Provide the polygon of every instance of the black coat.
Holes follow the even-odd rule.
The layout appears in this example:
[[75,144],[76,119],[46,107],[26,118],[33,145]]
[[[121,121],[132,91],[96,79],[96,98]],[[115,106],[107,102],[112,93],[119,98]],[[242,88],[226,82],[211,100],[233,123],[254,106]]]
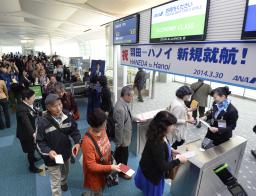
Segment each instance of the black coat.
[[207,120],[211,120],[211,126],[214,127],[218,127],[218,121],[216,121],[221,119],[226,120],[226,128],[220,128],[219,126],[219,131],[216,133],[212,133],[208,128],[208,133],[207,131],[206,137],[212,140],[213,140],[214,145],[218,145],[228,140],[232,137],[232,131],[236,128],[238,117],[238,112],[236,108],[230,103],[226,111],[222,111],[218,116],[217,119],[214,119],[214,114],[218,111],[217,107],[215,103],[213,103],[213,106],[211,111],[207,116]]
[[113,110],[113,106],[111,98],[111,92],[109,88],[107,87],[103,87],[101,91],[101,109],[106,112],[110,112],[109,113]]
[[154,142],[148,139],[144,148],[140,162],[140,167],[145,177],[153,183],[157,185],[169,170],[176,166],[180,164],[180,162],[178,159],[170,161],[168,161],[168,156],[169,158],[168,151],[168,147],[166,143],[165,142],[157,143]]
[[18,104],[16,110],[16,114],[17,126],[16,133],[17,139],[18,137],[21,142],[22,146],[22,148],[25,153],[30,151],[34,149],[34,140],[33,135],[35,132],[35,127],[36,111],[31,108],[27,105],[24,103],[22,102]]
[[138,90],[142,90],[144,87],[146,80],[146,72],[142,70],[138,71],[135,77],[134,84]]
[[30,87],[29,86],[31,83],[31,81],[27,79],[23,76],[22,75],[19,82],[20,86],[28,88],[26,87]]

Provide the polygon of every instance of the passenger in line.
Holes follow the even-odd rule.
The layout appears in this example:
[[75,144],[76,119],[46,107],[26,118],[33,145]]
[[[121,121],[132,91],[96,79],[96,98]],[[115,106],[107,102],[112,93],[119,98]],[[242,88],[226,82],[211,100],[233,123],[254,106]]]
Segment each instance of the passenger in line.
[[166,111],[161,111],[156,115],[150,123],[148,130],[146,135],[147,139],[142,155],[139,165],[138,169],[135,176],[135,183],[136,187],[142,191],[145,196],[162,196],[164,191],[165,180],[163,179],[167,176],[169,171],[176,166],[187,161],[186,157],[180,155],[180,157],[176,160],[176,155],[180,153],[173,149],[167,138],[167,135],[174,131],[177,121],[176,117],[170,113]]
[[[65,85],[62,83],[58,82],[55,86],[55,93],[59,96],[63,106],[63,109],[67,111],[71,115],[74,120],[79,120],[80,116],[80,115],[75,99],[73,95],[65,90]],[[72,154],[71,157],[71,163],[75,163],[75,158]]]
[[28,72],[25,70],[23,70],[22,73],[22,75],[20,79],[20,83],[21,89],[26,88],[28,88],[32,83],[32,82],[29,78]]
[[[57,94],[50,94],[45,98],[45,103],[47,111],[48,112],[38,119],[36,141],[39,151],[43,156],[45,164],[48,168],[48,170],[50,177],[52,196],[61,196],[62,194],[61,190],[66,192],[68,189],[67,181],[69,170],[69,165],[71,154],[72,149],[71,142],[69,138],[70,136],[74,141],[75,145],[73,147],[74,151],[78,152],[80,148],[81,136],[77,127],[77,125],[73,119],[69,114],[62,111],[63,107],[60,99]],[[57,164],[56,161],[57,155],[62,156],[64,164]]]
[[0,80],[0,106],[2,107],[5,120],[5,126],[4,123],[2,116],[2,113],[0,113],[0,129],[4,129],[6,125],[6,128],[10,128],[10,117],[8,107],[8,92],[5,82],[6,81]]
[[[115,138],[116,148],[114,156],[118,164],[122,163],[127,166],[129,156],[128,147],[130,145],[132,136],[132,115],[131,115],[129,103],[131,103],[131,102],[133,98],[134,92],[132,88],[128,86],[126,86],[122,88],[121,92],[121,96],[114,107],[113,116],[115,123]],[[132,178],[122,173],[119,173],[121,177],[128,180]]]
[[[210,94],[212,90],[209,84],[204,83],[204,80],[199,79],[198,81],[190,85],[192,86],[190,86],[193,92],[193,94],[191,100],[196,100],[199,104],[197,109],[193,111],[193,118],[196,120],[199,112],[199,118],[203,117],[205,114],[205,109],[207,106],[208,97]],[[201,122],[199,121],[196,126],[197,128],[201,128]]]
[[228,98],[229,97],[227,96],[231,94],[231,92],[227,86],[225,87],[220,87],[215,89],[211,92],[211,96],[213,96],[214,102],[211,110],[208,114],[207,116],[201,118],[206,121],[210,120],[211,129],[210,127],[207,132],[206,137],[207,138],[212,140],[214,145],[218,145],[228,140],[232,137],[232,131],[236,128],[238,117],[238,113],[237,109],[236,109]]
[[102,88],[101,89],[101,109],[108,114],[112,112],[113,108],[113,106],[111,96],[111,92],[108,86],[107,76],[106,78],[106,76],[102,76],[99,78],[99,82]]
[[177,118],[177,124],[173,132],[169,133],[168,136],[169,141],[173,142],[172,146],[175,150],[179,146],[183,145],[185,142],[187,128],[187,124],[190,123],[195,123],[195,121],[191,113],[193,109],[187,108],[185,104],[185,101],[189,101],[191,100],[192,90],[187,86],[181,86],[176,92],[176,97],[171,103],[168,110],[171,113]]
[[139,102],[143,102],[144,101],[142,96],[141,92],[143,89],[145,85],[146,79],[146,72],[141,68],[139,68],[137,73],[135,77],[134,84],[134,88],[137,88],[138,94],[138,100]]
[[36,149],[35,140],[35,120],[37,116],[37,112],[34,108],[33,105],[35,98],[35,93],[33,90],[29,89],[24,89],[22,92],[22,102],[17,105],[16,115],[17,123],[17,137],[20,141],[22,149],[24,153],[27,153],[27,156],[29,164],[29,168],[30,172],[35,173],[39,173],[43,171],[43,170],[36,167],[35,163],[37,160],[34,155],[35,149]]
[[63,81],[64,72],[63,68],[63,64],[61,60],[57,59],[59,60],[54,61],[54,64],[55,68],[53,72],[56,76],[56,80],[59,82]]
[[[104,187],[106,183],[105,177],[107,172],[114,171],[120,172],[119,166],[115,165],[111,165],[111,145],[107,136],[106,131],[106,125],[107,115],[100,109],[96,109],[88,115],[88,122],[91,128],[89,128],[87,133],[84,137],[82,142],[83,162],[84,184],[85,188],[89,189],[87,192],[83,193],[83,196],[102,196]],[[102,154],[103,155],[105,164],[103,165],[100,160],[100,157],[96,149],[92,139],[97,143]],[[91,138],[87,134],[90,134]]]
[[80,118],[80,114],[74,97],[73,95],[65,90],[65,85],[62,83],[57,83],[55,86],[55,93],[60,97],[63,107],[63,109],[68,111],[71,116],[72,116],[74,120],[78,120]]

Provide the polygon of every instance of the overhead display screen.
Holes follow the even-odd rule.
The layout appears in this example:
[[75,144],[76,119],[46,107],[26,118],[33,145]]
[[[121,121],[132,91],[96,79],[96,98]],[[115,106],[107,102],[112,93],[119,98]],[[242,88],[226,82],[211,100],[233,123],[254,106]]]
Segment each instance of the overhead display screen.
[[131,44],[138,43],[139,35],[139,16],[140,15],[136,14],[134,15],[114,21],[113,26],[113,40],[114,44]]
[[242,39],[252,39],[256,38],[256,0],[248,0],[247,3],[245,13],[244,24],[243,26]]
[[209,0],[179,0],[177,1],[173,1],[159,6],[151,9],[151,29],[150,42],[154,43],[159,42],[177,41],[188,40],[204,40],[206,35],[206,27],[208,16],[208,12]]

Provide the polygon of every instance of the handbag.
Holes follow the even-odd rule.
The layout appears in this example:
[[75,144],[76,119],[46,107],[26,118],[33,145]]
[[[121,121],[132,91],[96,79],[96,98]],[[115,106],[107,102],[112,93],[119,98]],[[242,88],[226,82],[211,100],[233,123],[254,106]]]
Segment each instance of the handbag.
[[[106,180],[106,185],[109,187],[111,187],[119,184],[119,177],[117,172],[111,171],[110,173],[106,174],[105,178]],[[91,134],[87,132],[86,134],[90,139],[93,143],[95,147],[96,151],[98,154],[100,158],[101,163],[104,165],[105,165],[105,158],[103,156],[97,143],[91,135]],[[111,164],[116,164],[116,162],[113,156],[113,154],[111,151]]]
[[185,101],[185,103],[188,108],[192,107],[191,106],[191,102],[192,104],[193,100],[198,101],[193,98],[193,97],[196,92],[205,84],[203,83],[202,83],[197,87],[199,88],[195,89],[191,98],[191,101],[186,103]]

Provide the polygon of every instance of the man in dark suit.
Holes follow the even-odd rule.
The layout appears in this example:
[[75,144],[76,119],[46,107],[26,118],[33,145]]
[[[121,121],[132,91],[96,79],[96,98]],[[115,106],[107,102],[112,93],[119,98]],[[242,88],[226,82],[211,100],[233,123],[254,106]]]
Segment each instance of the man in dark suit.
[[141,68],[139,68],[137,73],[135,77],[134,83],[134,87],[137,88],[138,92],[138,101],[143,102],[143,98],[141,94],[142,89],[143,90],[146,80],[146,72]]
[[35,99],[35,92],[29,89],[24,89],[22,92],[22,102],[18,104],[16,109],[17,129],[17,137],[20,141],[22,147],[23,153],[27,153],[27,157],[29,162],[29,170],[33,173],[39,173],[43,171],[43,170],[36,167],[34,162],[38,160],[34,157],[35,145],[34,139],[35,135],[35,120],[37,116],[37,111],[33,108],[33,104]]

